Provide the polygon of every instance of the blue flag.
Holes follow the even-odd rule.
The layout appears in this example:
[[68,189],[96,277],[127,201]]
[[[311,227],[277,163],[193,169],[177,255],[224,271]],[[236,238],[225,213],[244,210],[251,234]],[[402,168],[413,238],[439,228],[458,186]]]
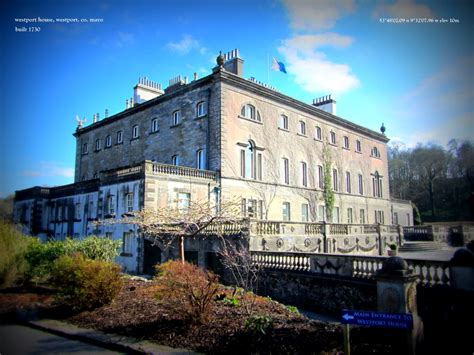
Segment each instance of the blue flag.
[[278,71],[282,72],[286,74],[287,73],[286,70],[285,65],[281,62],[278,61],[273,57],[272,69],[276,71]]

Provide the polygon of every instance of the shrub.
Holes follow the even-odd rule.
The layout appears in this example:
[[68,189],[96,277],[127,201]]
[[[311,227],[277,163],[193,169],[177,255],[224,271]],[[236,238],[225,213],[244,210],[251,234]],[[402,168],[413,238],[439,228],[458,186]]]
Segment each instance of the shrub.
[[119,249],[121,246],[122,242],[118,240],[113,240],[109,238],[95,236],[94,234],[83,239],[68,239],[64,242],[66,254],[72,255],[78,252],[82,254],[87,258],[94,260],[98,260],[112,262],[119,253]]
[[58,241],[51,241],[44,243],[37,239],[34,239],[33,243],[30,243],[26,252],[25,257],[29,265],[28,270],[28,278],[37,283],[43,283],[49,281],[51,270],[56,259],[65,254],[65,249],[64,242]]
[[207,321],[212,313],[214,306],[214,299],[220,287],[217,276],[194,265],[189,263],[178,261],[170,261],[156,266],[158,275],[156,279],[158,283],[156,298],[163,304],[177,312],[182,313],[191,320],[203,322]]
[[262,315],[255,315],[248,318],[247,319],[245,323],[244,330],[254,335],[256,335],[260,333],[265,335],[267,330],[273,327],[273,320],[270,316]]
[[119,265],[104,261],[87,259],[83,255],[78,253],[72,256],[68,255],[64,255],[58,258],[54,263],[52,271],[52,283],[58,287],[62,299],[76,310],[84,310],[96,308],[109,303],[113,300],[120,290],[122,283]]
[[114,241],[108,238],[103,238],[95,236],[90,236],[84,239],[71,239],[69,238],[64,241],[50,241],[43,244],[37,239],[29,245],[26,255],[26,258],[29,264],[29,270],[28,275],[31,280],[37,283],[42,282],[46,282],[49,280],[53,264],[61,255],[72,255],[80,253],[89,259],[112,262],[117,255],[122,241]]
[[12,286],[18,281],[24,278],[25,273],[27,270],[28,263],[25,259],[25,254],[29,244],[34,240],[18,231],[13,225],[0,220],[0,288],[4,288]]
[[295,306],[288,305],[287,304],[286,309],[292,313],[297,314],[295,315],[300,315],[300,313],[297,307]]

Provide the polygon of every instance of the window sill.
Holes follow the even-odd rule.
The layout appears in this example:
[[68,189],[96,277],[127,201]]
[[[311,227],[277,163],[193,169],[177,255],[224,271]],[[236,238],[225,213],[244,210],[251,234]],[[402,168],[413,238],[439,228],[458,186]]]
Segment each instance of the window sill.
[[297,135],[303,137],[307,138],[307,135],[306,134],[298,133],[297,134]]
[[122,218],[127,217],[133,217],[134,215],[134,213],[132,212],[127,212],[123,214],[122,213]]
[[115,218],[115,214],[107,214],[103,216],[105,217],[103,218],[109,218],[107,219]]
[[151,131],[149,132],[149,136],[154,135],[159,133],[159,130],[155,130],[157,131]]
[[118,142],[114,144],[117,146],[118,145],[123,145],[123,141],[122,142]]
[[106,150],[110,149],[113,147],[111,146],[107,146],[103,149]]
[[328,142],[328,144],[332,146],[336,147],[339,146],[335,143]]
[[342,147],[343,150],[350,151],[350,148],[346,147]]
[[170,129],[176,128],[182,125],[181,121],[180,123],[173,125],[170,126]]
[[317,138],[313,138],[315,141],[320,142],[322,143],[322,139]]
[[82,156],[88,155],[89,153],[87,151],[86,153],[82,153]]
[[281,128],[283,127],[278,127],[278,129],[284,132],[288,132],[289,133],[290,132],[289,129]]
[[130,142],[136,141],[140,139],[140,137],[134,137],[136,138],[132,138],[131,137]]
[[253,119],[249,118],[239,115],[238,114],[238,118],[251,122],[256,124],[263,125],[263,123],[262,122],[257,120],[258,119]]
[[94,150],[94,153],[97,153],[101,151],[101,149],[98,149]]
[[198,116],[194,119],[196,120],[199,120],[207,118],[207,114],[203,114],[205,115]]
[[355,153],[359,154],[363,154],[361,153],[363,152],[355,150]]
[[377,156],[370,155],[370,157],[376,159],[381,160],[381,157],[377,157]]

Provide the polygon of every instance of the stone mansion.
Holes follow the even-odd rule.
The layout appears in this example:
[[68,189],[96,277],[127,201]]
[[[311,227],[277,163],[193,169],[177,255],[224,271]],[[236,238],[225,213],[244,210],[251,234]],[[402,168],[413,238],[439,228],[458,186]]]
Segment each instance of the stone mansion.
[[[92,124],[85,126],[80,122],[74,134],[76,141],[75,174],[74,184],[55,187],[34,187],[16,192],[14,218],[25,226],[31,234],[45,238],[81,237],[95,233],[123,240],[123,251],[118,260],[131,272],[140,272],[147,254],[133,226],[117,224],[99,227],[93,222],[106,218],[116,218],[139,209],[186,205],[193,200],[207,200],[215,203],[237,197],[241,200],[243,216],[255,219],[293,223],[316,223],[324,221],[337,224],[358,225],[412,225],[412,210],[410,202],[390,200],[387,153],[387,137],[382,134],[336,116],[336,102],[328,96],[314,100],[310,105],[285,95],[253,78],[243,79],[244,63],[236,49],[217,58],[218,64],[210,75],[199,79],[195,73],[192,81],[179,77],[173,78],[165,89],[146,78],[141,78],[134,88],[134,97],[127,101],[126,110],[100,120],[96,114]],[[331,162],[331,181],[336,200],[332,220],[328,221],[323,197],[325,161]]]

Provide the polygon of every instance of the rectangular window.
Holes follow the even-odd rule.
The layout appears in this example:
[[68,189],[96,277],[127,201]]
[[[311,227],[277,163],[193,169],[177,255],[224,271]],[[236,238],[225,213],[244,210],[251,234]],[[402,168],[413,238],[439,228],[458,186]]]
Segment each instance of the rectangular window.
[[299,123],[300,127],[300,134],[302,135],[306,135],[306,125],[304,121],[300,121]]
[[358,140],[356,142],[356,150],[357,152],[361,152],[361,142],[362,141]]
[[123,235],[123,253],[126,254],[131,254],[132,252],[133,234],[132,232],[124,232]]
[[246,217],[247,215],[247,203],[245,198],[244,197],[241,201],[241,213],[242,217]]
[[320,165],[318,165],[318,187],[321,189],[325,188],[324,187],[324,178],[323,167]]
[[159,131],[158,120],[159,119],[156,118],[152,119],[151,124],[151,132],[154,133]]
[[358,177],[358,184],[359,194],[362,195],[363,195],[363,178],[362,174],[359,174]]
[[289,183],[289,160],[286,158],[284,158],[282,159],[283,163],[283,182],[288,185]]
[[398,224],[398,214],[399,213],[395,212],[393,214],[393,224],[396,225]]
[[283,221],[290,221],[291,219],[290,203],[288,202],[284,202],[282,206],[282,217]]
[[245,178],[246,174],[246,169],[245,154],[245,150],[240,150],[240,174],[242,178]]
[[199,102],[197,106],[197,117],[202,117],[206,115],[206,107],[205,102]]
[[178,193],[178,209],[182,211],[185,211],[189,209],[190,203],[190,193]]
[[134,208],[134,194],[132,193],[127,193],[126,196],[126,213],[133,212]]
[[132,139],[137,139],[139,136],[139,129],[138,125],[134,125],[132,129]]
[[82,149],[82,154],[87,154],[88,152],[88,144],[86,143],[84,143]]
[[112,143],[112,140],[110,135],[107,135],[106,138],[106,146],[107,148],[111,147]]
[[346,136],[344,136],[344,148],[348,149],[350,148],[349,143],[349,138]]
[[337,169],[333,169],[333,189],[334,191],[338,191],[338,176]]
[[346,172],[346,191],[347,193],[351,193],[351,177],[350,172]]
[[172,119],[172,123],[173,127],[174,125],[178,125],[180,123],[181,119],[181,112],[182,111],[178,110],[174,112],[173,111]]
[[118,131],[117,134],[117,144],[121,144],[123,141],[123,135],[122,131]]
[[318,140],[322,140],[322,132],[320,127],[318,126],[316,126],[315,133],[315,138]]
[[261,181],[262,179],[262,155],[263,154],[259,153],[257,155],[257,179]]
[[98,151],[101,149],[101,143],[100,139],[97,139],[96,142],[95,150]]
[[289,129],[288,122],[288,117],[285,115],[281,115],[280,118],[280,123],[279,127],[282,129],[287,130]]
[[340,211],[339,207],[334,207],[333,212],[332,219],[333,217],[333,223],[340,223]]
[[205,168],[205,162],[204,151],[201,149],[196,152],[196,168],[199,169],[204,170]]
[[249,199],[248,202],[247,210],[248,212],[248,217],[251,218],[256,218],[257,216],[257,200],[251,199]]
[[77,220],[79,220],[81,217],[80,209],[81,207],[80,203],[76,203],[75,205],[74,216],[75,214],[74,218]]
[[360,224],[364,224],[366,223],[365,220],[365,211],[364,209],[360,209],[359,214],[359,216]]
[[107,199],[107,213],[110,215],[114,215],[115,213],[115,205],[114,196],[108,196]]
[[180,159],[179,155],[173,155],[172,158],[172,165],[177,166],[181,165],[180,164]]
[[347,208],[347,223],[349,224],[353,224],[353,219],[352,208]]
[[407,220],[406,221],[406,226],[410,226],[411,224],[410,215],[408,212],[406,215]]
[[384,211],[382,210],[375,210],[375,222],[377,223],[384,224]]
[[259,219],[263,219],[263,200],[259,200],[258,209],[259,215]]
[[307,164],[305,162],[301,162],[302,185],[305,187],[309,186],[308,185],[307,170]]
[[89,218],[94,218],[92,217],[94,214],[94,203],[93,201],[89,201],[89,211],[88,209]]
[[324,222],[325,220],[325,207],[324,205],[320,205],[319,207],[318,214],[318,218],[319,222]]
[[303,222],[308,222],[309,220],[309,208],[308,204],[303,203],[301,206],[302,223]]
[[335,132],[331,131],[330,134],[330,143],[335,145],[336,143],[336,136]]

